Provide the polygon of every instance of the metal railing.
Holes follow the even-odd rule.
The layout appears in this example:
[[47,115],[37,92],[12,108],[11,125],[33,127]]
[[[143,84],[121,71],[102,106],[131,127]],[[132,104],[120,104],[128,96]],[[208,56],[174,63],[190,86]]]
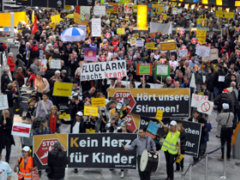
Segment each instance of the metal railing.
[[[209,155],[221,149],[221,147],[219,147],[203,155],[201,159],[198,162],[194,162],[190,164],[189,165],[185,172],[184,171],[181,175],[181,180],[184,180],[188,172],[189,172],[189,180],[192,180],[192,168],[205,158],[205,171],[204,180],[208,180],[208,163]],[[222,179],[226,179],[226,159],[227,149],[227,145],[225,142],[224,151],[224,159],[223,172],[223,176],[219,177]]]

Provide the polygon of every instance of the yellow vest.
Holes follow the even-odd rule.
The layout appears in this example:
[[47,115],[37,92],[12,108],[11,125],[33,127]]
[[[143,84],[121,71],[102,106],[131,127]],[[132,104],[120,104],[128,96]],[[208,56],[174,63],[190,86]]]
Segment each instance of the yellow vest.
[[164,151],[168,151],[170,154],[175,155],[178,153],[177,144],[180,134],[180,132],[178,131],[175,132],[173,136],[171,135],[172,133],[173,132],[169,131],[163,143],[161,150]]

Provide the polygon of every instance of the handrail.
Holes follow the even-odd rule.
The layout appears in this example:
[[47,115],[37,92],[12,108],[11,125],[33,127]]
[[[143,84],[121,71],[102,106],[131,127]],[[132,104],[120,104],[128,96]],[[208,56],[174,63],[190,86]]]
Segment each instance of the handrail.
[[217,151],[222,148],[221,146],[207,153],[205,153],[199,161],[190,163],[187,169],[183,174],[182,172],[182,177],[186,175],[189,170],[191,166],[193,166],[197,164],[208,155],[213,153]]

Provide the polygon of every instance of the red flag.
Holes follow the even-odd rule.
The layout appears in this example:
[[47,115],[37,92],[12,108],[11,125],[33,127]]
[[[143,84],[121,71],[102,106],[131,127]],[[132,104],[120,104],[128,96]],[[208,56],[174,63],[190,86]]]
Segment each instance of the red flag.
[[37,16],[35,15],[34,23],[33,24],[31,33],[34,34],[35,34],[36,31],[40,29],[38,29],[37,20]]

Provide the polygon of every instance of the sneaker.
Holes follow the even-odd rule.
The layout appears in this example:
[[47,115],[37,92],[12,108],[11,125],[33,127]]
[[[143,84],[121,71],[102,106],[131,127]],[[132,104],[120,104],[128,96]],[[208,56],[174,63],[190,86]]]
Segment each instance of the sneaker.
[[223,158],[218,158],[219,161],[223,161]]
[[120,177],[120,178],[124,178],[124,172],[122,170]]

